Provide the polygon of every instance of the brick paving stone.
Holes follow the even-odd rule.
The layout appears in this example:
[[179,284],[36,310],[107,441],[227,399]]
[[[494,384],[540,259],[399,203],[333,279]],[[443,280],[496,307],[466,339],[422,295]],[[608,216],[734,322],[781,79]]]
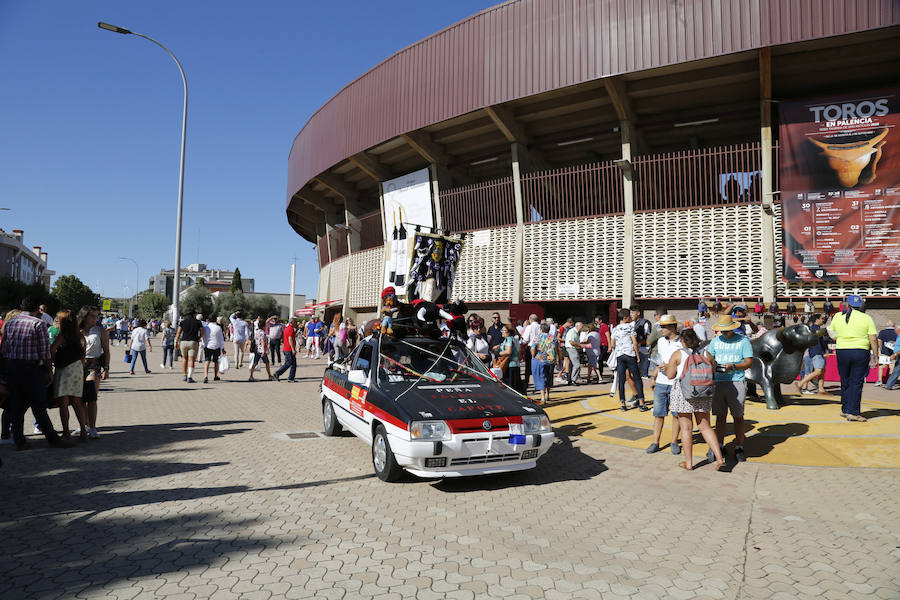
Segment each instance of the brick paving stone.
[[[323,361],[300,360],[299,384],[240,382],[246,371],[229,372],[222,383],[187,386],[175,372],[129,377],[116,372],[100,394],[100,438],[67,451],[50,451],[36,438],[31,451],[17,453],[0,446],[5,481],[14,482],[0,494],[0,533],[8,559],[0,565],[0,597],[28,600],[57,598],[346,598],[694,598],[874,598],[900,598],[898,479],[893,470],[799,468],[744,462],[725,475],[703,467],[689,474],[677,470],[677,458],[562,435],[534,471],[472,480],[429,481],[408,477],[400,484],[384,484],[372,476],[369,449],[353,436],[286,441],[275,434],[322,430],[317,386]],[[714,519],[704,519],[711,498],[718,498]],[[665,523],[678,523],[678,537],[671,540]],[[522,512],[523,502],[537,510]]]

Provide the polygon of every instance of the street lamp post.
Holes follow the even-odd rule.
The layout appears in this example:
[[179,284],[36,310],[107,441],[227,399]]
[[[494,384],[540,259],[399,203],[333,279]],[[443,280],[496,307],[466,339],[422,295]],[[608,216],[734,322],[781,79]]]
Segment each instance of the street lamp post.
[[[136,260],[132,258],[128,257],[120,257],[121,260],[127,260],[133,262],[136,268],[136,283],[135,294],[138,295],[140,290],[140,285],[139,266]],[[134,300],[132,299],[131,317],[134,318],[135,314],[134,307]]]
[[185,158],[186,124],[188,97],[188,89],[185,74],[181,64],[175,55],[165,46],[153,38],[127,29],[102,22],[98,22],[98,27],[105,30],[125,35],[135,35],[151,42],[162,48],[174,61],[178,68],[183,82],[184,94],[180,162],[177,211],[173,297],[172,301],[173,307],[173,322],[177,324],[179,311],[180,277],[181,244],[182,234],[183,191]]

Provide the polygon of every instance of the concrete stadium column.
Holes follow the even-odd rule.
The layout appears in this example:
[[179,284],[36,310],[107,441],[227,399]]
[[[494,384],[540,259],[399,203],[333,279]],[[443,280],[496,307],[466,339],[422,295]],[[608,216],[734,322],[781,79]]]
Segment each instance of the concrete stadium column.
[[[347,261],[352,261],[352,254],[359,251],[361,244],[361,240],[359,226],[359,217],[363,215],[362,205],[357,201],[353,199],[345,199],[344,221],[346,226],[346,231],[348,247]],[[355,323],[357,317],[357,312],[350,307],[350,294],[352,270],[351,268],[352,262],[349,262],[346,271],[344,290],[344,307],[343,311],[344,317],[353,318]],[[351,224],[355,221],[357,224],[355,227]]]
[[622,173],[624,209],[625,214],[624,235],[624,250],[622,306],[627,308],[633,304],[634,298],[634,198],[632,159],[632,143],[633,133],[631,121],[621,121],[620,126],[622,145],[622,155],[621,160],[618,164]]
[[[330,237],[344,232],[337,230],[335,226],[343,221],[343,212],[327,212],[325,216],[326,242],[329,255],[329,264],[330,266],[335,259],[331,252]],[[330,290],[330,282],[334,268],[329,268],[328,273],[328,280],[325,289]],[[325,298],[319,301],[329,300],[333,300],[336,298]]]
[[431,163],[429,167],[432,190],[432,199],[434,210],[434,221],[436,230],[442,230],[443,228],[440,200],[441,181],[445,181],[445,186],[449,180],[449,175],[443,167],[436,163]]
[[774,173],[772,135],[771,47],[763,47],[759,52],[761,128],[761,186],[762,212],[761,216],[762,268],[762,292],[764,303],[768,305],[776,299],[776,255],[774,230],[773,187]]
[[521,181],[521,162],[524,149],[521,144],[515,142],[511,144],[512,169],[516,220],[516,227],[513,280],[511,299],[511,304],[521,304],[523,295],[524,259],[524,205]]
[[[320,248],[323,243],[326,247],[326,255],[330,263],[330,248],[327,237],[327,227],[325,223],[317,223],[316,227],[317,241],[317,247]],[[320,263],[319,284],[317,287],[317,296],[319,290],[323,289],[322,284],[322,266]],[[326,278],[324,289],[328,290],[328,281]],[[322,298],[316,298],[318,303],[327,299]],[[320,252],[317,253],[321,256]]]

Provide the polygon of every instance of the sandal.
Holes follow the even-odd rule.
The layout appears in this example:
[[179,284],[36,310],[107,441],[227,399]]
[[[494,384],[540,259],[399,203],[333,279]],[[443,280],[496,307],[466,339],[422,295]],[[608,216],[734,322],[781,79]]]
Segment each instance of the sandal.
[[716,468],[717,471],[724,471],[726,468],[726,463],[723,459],[722,461],[717,463]]
[[678,466],[683,469],[687,471],[691,471],[693,469],[692,468],[688,466],[686,461],[681,461],[683,462],[678,463]]
[[846,417],[847,421],[856,422],[866,422],[867,420],[868,419],[860,415],[847,414]]

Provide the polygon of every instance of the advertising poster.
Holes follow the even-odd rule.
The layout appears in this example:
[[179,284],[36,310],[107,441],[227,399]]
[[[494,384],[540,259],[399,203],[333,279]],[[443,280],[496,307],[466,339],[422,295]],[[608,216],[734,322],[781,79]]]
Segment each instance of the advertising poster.
[[783,213],[784,259],[784,278],[789,281],[875,281],[900,279],[900,110],[900,87],[780,104],[780,184]]
[[429,170],[426,168],[382,183],[385,244],[385,262],[384,287],[393,285],[399,298],[405,296],[414,235],[417,225],[430,231],[434,224]]

